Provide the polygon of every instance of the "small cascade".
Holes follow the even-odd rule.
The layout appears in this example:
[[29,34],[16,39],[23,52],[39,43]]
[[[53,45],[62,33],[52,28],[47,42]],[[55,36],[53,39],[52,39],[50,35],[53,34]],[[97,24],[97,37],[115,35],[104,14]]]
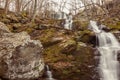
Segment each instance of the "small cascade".
[[50,70],[48,65],[46,65],[46,71],[47,69],[46,73],[47,77],[46,80],[57,80],[55,79],[54,79],[51,71]]
[[119,67],[120,69],[119,64],[119,62],[117,60],[117,55],[119,54],[117,54],[120,49],[120,45],[119,43],[113,34],[108,32],[103,31],[100,26],[99,27],[95,21],[90,21],[90,25],[91,29],[95,32],[96,36],[97,38],[98,36],[99,44],[98,48],[97,48],[100,53],[101,57],[100,55],[100,63],[98,67],[99,67],[99,72],[101,79],[99,80],[120,80],[119,75]]
[[58,19],[66,19],[66,13],[62,12],[60,12],[58,13],[59,17]]
[[64,17],[63,13],[59,12],[58,15],[59,16],[58,19],[63,19],[63,15]]
[[73,17],[70,13],[65,20],[65,23],[64,28],[67,29],[72,30],[72,26],[73,20],[72,19]]

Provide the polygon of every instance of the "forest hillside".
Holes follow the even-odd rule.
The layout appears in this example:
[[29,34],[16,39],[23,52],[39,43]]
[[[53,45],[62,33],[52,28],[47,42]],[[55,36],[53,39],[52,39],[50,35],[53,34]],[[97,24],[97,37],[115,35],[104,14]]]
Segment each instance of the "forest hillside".
[[[96,38],[96,33],[91,30],[90,25],[90,21],[92,20],[97,22],[97,25],[104,25],[101,30],[108,32],[113,33],[120,43],[120,1],[118,0],[76,0],[71,1],[70,5],[73,7],[69,9],[69,13],[66,13],[64,10],[67,4],[66,0],[61,1],[59,4],[51,0],[0,0],[0,76],[1,80],[57,80],[100,80],[100,77],[98,67],[100,59],[100,52],[96,48],[100,45],[97,36]],[[120,50],[118,55],[117,59],[120,63]],[[50,70],[50,74],[46,72]],[[50,77],[52,73],[52,79]],[[49,70],[48,68],[49,65]]]

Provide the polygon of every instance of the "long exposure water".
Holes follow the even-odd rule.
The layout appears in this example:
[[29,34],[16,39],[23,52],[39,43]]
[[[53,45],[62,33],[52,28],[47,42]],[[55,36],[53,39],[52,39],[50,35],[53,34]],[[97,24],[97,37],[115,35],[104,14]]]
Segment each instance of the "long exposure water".
[[100,26],[97,26],[97,22],[93,21],[90,21],[90,25],[91,29],[95,32],[96,36],[97,38],[98,36],[99,44],[98,48],[97,48],[100,53],[101,57],[100,55],[100,63],[98,67],[99,67],[99,72],[101,79],[99,80],[119,80],[119,67],[120,69],[119,64],[119,62],[117,60],[118,50],[120,50],[120,45],[119,43],[113,34],[109,32],[104,32],[106,31],[101,30]]
[[46,65],[46,69],[47,69],[46,73],[47,75],[47,79],[45,80],[57,80],[55,79],[54,79],[51,71],[50,70],[48,65]]

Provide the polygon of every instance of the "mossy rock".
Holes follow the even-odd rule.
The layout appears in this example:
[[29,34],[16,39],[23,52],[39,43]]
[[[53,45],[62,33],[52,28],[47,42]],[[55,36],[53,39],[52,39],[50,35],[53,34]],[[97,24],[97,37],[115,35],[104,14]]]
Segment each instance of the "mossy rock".
[[12,25],[14,26],[12,27],[19,28],[23,25],[20,23],[16,23]]
[[114,25],[115,24],[108,24],[107,26],[112,30],[120,30],[120,22],[116,22],[118,23]]
[[25,30],[28,34],[32,32],[34,29],[29,27],[28,26]]
[[65,42],[61,44],[62,49],[61,52],[68,55],[68,54],[72,54],[76,49],[77,45],[75,40],[71,39],[70,39]]
[[3,19],[0,20],[0,21],[6,24],[9,24],[11,21],[9,19],[5,18]]
[[83,35],[87,34],[92,35],[92,32],[89,30],[86,30],[82,31],[78,31],[78,35]]
[[47,29],[43,31],[44,34],[40,37],[40,41],[43,43],[44,47],[49,46],[47,45],[51,45],[51,43],[53,41],[51,41],[55,33],[55,30],[53,29]]
[[21,15],[22,19],[23,18],[27,17],[27,12],[26,11],[22,11],[20,15]]
[[13,31],[13,26],[9,24],[7,24],[7,26],[12,33]]
[[[79,42],[79,46],[75,39],[74,38],[73,36],[75,36],[72,31],[70,34],[66,34],[67,31],[63,30],[61,30],[54,28],[47,28],[49,29],[37,30],[36,30],[31,33],[31,37],[32,35],[33,39],[37,39],[41,41],[42,42],[45,49],[43,54],[45,63],[49,65],[53,73],[53,77],[56,79],[61,80],[81,80],[79,79],[86,80],[94,80],[93,78],[92,78],[94,74],[97,74],[94,71],[94,67],[90,67],[88,66],[94,65],[94,57],[93,50],[92,48],[88,46],[88,44],[81,42]],[[87,30],[79,33],[79,35],[91,35],[93,34],[89,31]],[[60,42],[54,43],[52,43],[53,39],[58,37],[62,37],[63,38]],[[98,79],[94,79],[96,80]]]
[[0,14],[0,16],[2,19],[6,18],[6,15],[4,14]]
[[82,30],[82,31],[87,29],[88,23],[89,22],[86,22],[78,20],[74,20],[73,23],[73,30]]
[[56,45],[51,46],[45,49],[44,58],[46,63],[55,63],[59,61],[67,61],[67,59],[66,54],[61,54],[61,50],[62,48],[58,45],[60,44],[56,44]]
[[[99,77],[97,75],[96,71],[94,71],[95,67],[95,63],[94,56],[93,52],[94,52],[92,48],[88,46],[84,47],[85,46],[79,46],[79,49],[73,52],[75,53],[72,55],[70,55],[74,58],[72,59],[70,58],[67,60],[62,61],[61,64],[58,64],[56,63],[58,62],[52,63],[54,64],[52,65],[57,64],[57,65],[56,66],[52,66],[53,72],[55,78],[61,80],[70,80],[68,79],[75,80],[81,80],[79,79],[86,80],[92,80],[96,79],[94,80],[99,80]],[[62,66],[61,65],[63,66],[67,65],[66,67],[60,68],[58,67],[57,69],[57,66]],[[93,79],[94,74],[95,75],[98,77],[96,77]],[[90,66],[92,67],[89,67]]]
[[33,22],[30,22],[26,24],[24,25],[31,28],[36,28],[37,26],[37,24]]
[[91,42],[91,38],[95,36],[95,35],[92,31],[86,30],[82,31],[79,31],[77,34],[78,37],[77,38],[78,41],[86,43],[90,43]]
[[8,15],[5,17],[11,21],[11,23],[18,23],[19,21],[17,17],[13,14],[9,14],[11,15]]

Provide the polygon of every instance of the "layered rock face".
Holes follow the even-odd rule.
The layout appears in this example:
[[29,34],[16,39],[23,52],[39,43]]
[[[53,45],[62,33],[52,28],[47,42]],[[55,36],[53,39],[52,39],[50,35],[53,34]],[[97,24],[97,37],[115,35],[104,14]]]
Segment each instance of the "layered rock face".
[[44,64],[42,56],[43,50],[43,48],[40,42],[40,41],[35,40],[31,40],[29,35],[25,32],[17,33],[11,33],[7,27],[2,23],[0,21],[0,77],[5,79],[12,80],[32,80],[36,79],[41,76],[42,72],[44,68]]

